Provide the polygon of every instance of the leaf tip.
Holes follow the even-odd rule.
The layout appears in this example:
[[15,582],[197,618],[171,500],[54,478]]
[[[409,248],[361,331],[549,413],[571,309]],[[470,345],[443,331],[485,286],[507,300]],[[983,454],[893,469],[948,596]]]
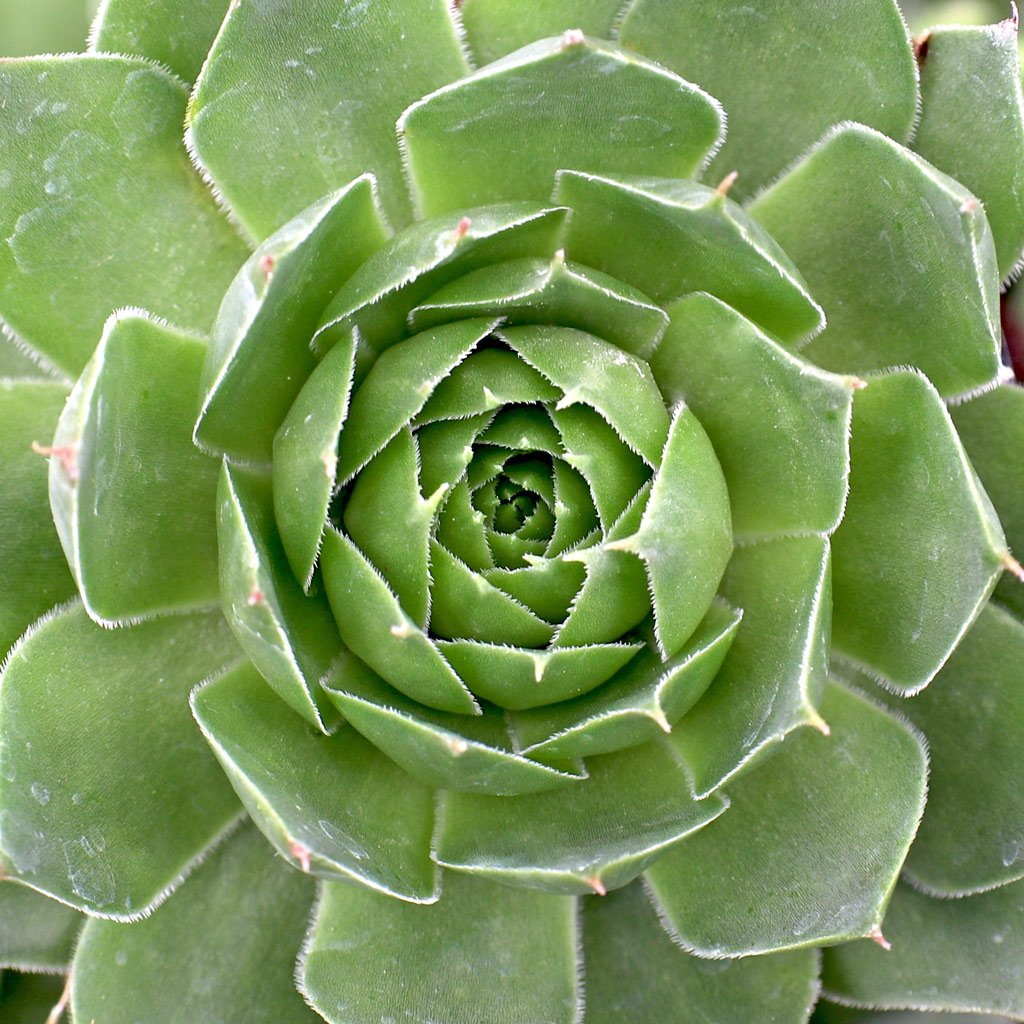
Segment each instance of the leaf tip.
[[738,177],[738,171],[734,170],[725,176],[715,189],[715,194],[721,197],[725,197]]
[[1002,563],[1005,569],[1010,572],[1022,582],[1024,582],[1024,568],[1019,561],[1007,552],[1002,559]]
[[581,29],[576,28],[567,30],[563,33],[561,43],[561,49],[564,50],[574,46],[582,45],[585,41],[585,36]]
[[589,887],[599,896],[604,896],[607,894],[607,890],[599,876],[596,875],[584,878],[584,880]]
[[876,926],[869,934],[868,937],[887,952],[891,951],[892,945],[884,936],[880,928]]
[[831,730],[828,724],[817,711],[811,711],[808,716],[808,724],[819,732],[824,736],[830,736]]
[[292,855],[298,862],[301,869],[304,873],[309,873],[310,869],[310,850],[303,844],[295,840],[291,840],[289,849]]
[[251,607],[259,604],[264,601],[264,596],[261,590],[258,586],[254,586],[251,591],[247,599],[247,605]]
[[79,477],[77,458],[79,445],[74,442],[64,446],[44,446],[33,440],[31,445],[32,451],[38,454],[58,458],[65,472],[71,481],[77,481]]

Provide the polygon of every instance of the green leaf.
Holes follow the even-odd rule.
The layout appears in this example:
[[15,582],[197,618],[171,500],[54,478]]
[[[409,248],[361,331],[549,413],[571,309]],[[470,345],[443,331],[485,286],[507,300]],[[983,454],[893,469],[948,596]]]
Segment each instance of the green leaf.
[[516,1024],[525,1020],[569,1024],[578,1020],[577,933],[575,899],[510,888],[450,873],[445,876],[443,899],[431,907],[415,907],[371,892],[335,883],[323,885],[310,938],[300,967],[299,984],[312,1005],[333,1024],[378,1024],[389,1017],[398,1020],[414,1006],[422,1019],[455,1024]]
[[75,594],[75,585],[48,512],[47,468],[42,458],[31,449],[34,442],[46,444],[51,438],[66,397],[65,385],[40,379],[1,380],[0,385],[0,493],[4,494],[3,528],[0,532],[0,562],[4,567],[4,584],[0,594],[0,648],[5,653],[24,631],[42,614]]
[[812,949],[723,961],[707,961],[689,955],[672,941],[661,926],[639,883],[603,897],[591,897],[584,902],[583,929],[583,955],[586,966],[587,1024],[620,1024],[625,1021],[666,1022],[677,1020],[747,1022],[756,1021],[760,1024],[804,1024],[817,995],[817,957]]
[[741,615],[720,601],[714,602],[704,620],[679,653],[663,663],[658,653],[651,628],[643,632],[645,648],[602,688],[576,699],[541,708],[510,713],[509,719],[519,747],[527,754],[560,758],[586,757],[642,744],[667,731],[696,703],[716,675],[736,634]]
[[724,192],[688,181],[660,178],[604,177],[580,171],[560,171],[554,196],[573,210],[566,241],[569,256],[637,287],[664,306],[694,291],[708,291],[788,343],[801,342],[824,327],[823,313],[811,296],[799,272],[779,246],[740,206],[725,197]]
[[737,194],[746,199],[763,188],[834,123],[851,120],[861,121],[902,142],[911,134],[917,103],[916,71],[906,29],[894,0],[775,0],[766,7],[750,5],[743,0],[693,0],[684,4],[663,0],[632,0],[619,27],[619,40],[625,45],[703,85],[722,102],[730,117],[727,140],[707,173],[715,181],[738,169]]
[[573,895],[611,890],[629,882],[679,840],[705,826],[725,810],[729,802],[717,793],[700,802],[694,799],[684,771],[672,749],[658,742],[588,759],[589,778],[573,786],[511,798],[454,792],[445,796],[435,858],[443,866],[508,884]]
[[421,630],[402,608],[397,598],[367,559],[350,540],[332,527],[324,535],[321,563],[326,591],[342,639],[351,650],[385,680],[415,700],[447,711],[473,715],[480,712],[477,703],[427,634]]
[[273,525],[272,503],[269,480],[223,463],[217,499],[221,605],[226,618],[244,652],[282,700],[320,731],[329,733],[339,722],[335,707],[323,697],[319,684],[342,646],[329,608],[322,595],[306,596],[292,576]]
[[673,736],[691,768],[698,796],[710,792],[797,727],[822,724],[816,710],[826,684],[831,597],[829,544],[821,537],[779,539],[738,548],[730,562],[721,589],[722,595],[743,612],[743,621],[720,672],[696,706],[678,723]]
[[871,378],[855,398],[852,429],[850,491],[844,521],[834,535],[834,645],[837,651],[895,690],[911,694],[923,688],[943,664],[985,602],[1002,569],[1007,549],[996,515],[964,453],[943,403],[923,375],[902,371]]
[[434,388],[490,333],[496,321],[470,319],[433,328],[388,348],[374,363],[367,376],[353,396],[339,441],[337,479],[339,485],[349,481],[412,419],[421,411]]
[[233,4],[200,76],[190,106],[186,133],[197,159],[243,224],[256,238],[263,238],[316,199],[366,170],[375,174],[380,185],[382,205],[395,227],[407,225],[411,214],[393,125],[408,103],[467,73],[467,64],[444,0],[426,0],[411,6],[403,0],[379,0],[367,5],[347,4],[342,8],[326,0],[285,0],[276,4]]
[[187,695],[194,685],[238,658],[237,646],[219,613],[178,615],[112,631],[99,627],[75,604],[40,622],[10,653],[0,687],[0,841],[14,877],[92,915],[133,920],[161,901],[238,813],[238,802],[188,712]]
[[433,903],[439,891],[440,879],[430,857],[434,815],[434,792],[398,767],[352,729],[344,726],[330,738],[318,735],[285,710],[252,666],[242,666],[204,684],[192,697],[193,713],[251,816],[282,856],[318,877],[353,881],[406,900]]
[[718,103],[696,86],[609,43],[568,32],[560,37],[539,41],[411,105],[398,120],[404,160],[417,213],[426,217],[508,199],[547,200],[559,168],[577,168],[603,173],[691,177],[718,144],[724,131],[724,116]]
[[214,604],[218,599],[215,503],[218,464],[197,451],[190,440],[196,396],[205,347],[201,341],[138,312],[126,311],[109,320],[96,352],[73,391],[57,426],[49,475],[50,500],[57,529],[87,609],[97,621],[108,623]]
[[644,645],[625,643],[541,650],[463,640],[451,642],[439,641],[438,646],[446,658],[474,694],[509,710],[541,706],[570,699],[595,688],[616,673]]
[[677,653],[708,612],[733,550],[728,490],[712,445],[694,414],[684,407],[677,408],[639,527],[632,535],[613,541],[610,547],[634,553],[644,562],[650,586],[657,643],[665,658]]
[[376,205],[373,178],[365,175],[309,207],[263,242],[237,274],[221,305],[203,372],[203,401],[194,435],[201,448],[242,461],[269,462],[273,437],[317,362],[308,347],[325,306],[349,277],[388,237]]
[[358,326],[361,340],[373,351],[381,351],[409,335],[408,315],[415,307],[446,284],[484,265],[525,257],[540,257],[550,260],[562,243],[567,210],[533,203],[500,203],[470,212],[472,216],[450,215],[416,223],[386,244],[357,271],[328,306],[314,340],[314,351],[325,352],[352,326]]
[[1024,191],[1024,111],[1016,16],[995,25],[980,27],[939,27],[929,30],[918,44],[922,109],[912,148],[934,165],[962,183],[982,201],[994,238],[1000,276],[1005,278],[1013,272],[1024,250],[1024,208],[1020,202]]
[[514,6],[504,0],[466,0],[458,7],[470,50],[480,64],[489,63],[539,38],[556,35],[571,29],[579,29],[588,34],[603,39],[610,38],[615,19],[623,5],[623,0],[522,0]]
[[67,391],[73,382],[59,371],[40,353],[14,334],[7,325],[0,321],[0,379],[19,379],[30,378],[63,383]]
[[461,715],[434,710],[416,703],[386,685],[354,657],[341,658],[325,687],[349,723],[414,777],[436,788],[510,796],[549,789],[586,776],[570,766],[555,768],[517,753],[501,709],[487,705],[480,716]]
[[295,952],[301,942],[314,894],[312,880],[282,864],[256,830],[246,827],[219,845],[186,882],[174,898],[146,919],[130,925],[93,920],[85,928],[73,962],[72,1009],[76,1021],[190,1021],[243,1020],[250,1024],[315,1024],[318,1020],[295,990],[293,978]]
[[740,956],[840,941],[875,934],[924,807],[927,763],[922,741],[909,728],[866,699],[834,684],[827,689],[821,709],[832,729],[828,737],[803,728],[763,765],[730,783],[731,806],[726,814],[661,858],[645,875],[660,911],[684,947],[705,956]]
[[930,756],[928,805],[904,869],[905,876],[916,886],[936,895],[962,895],[1002,885],[1024,876],[1024,797],[1020,786],[1019,752],[1024,746],[1024,694],[1021,690],[1021,666],[1024,662],[1024,625],[990,603],[981,613],[940,672],[924,691],[909,700],[882,691],[881,696],[890,707],[906,716],[927,738]]
[[479,268],[444,286],[409,313],[409,326],[414,332],[446,321],[473,316],[502,316],[508,324],[552,323],[588,332],[642,358],[649,358],[668,324],[666,314],[637,289],[599,271],[574,263],[567,263],[562,249],[551,260],[521,259]]
[[0,965],[24,971],[64,971],[70,960],[75,941],[84,919],[78,912],[22,885],[7,881],[0,884]]
[[3,177],[10,180],[0,220],[0,313],[13,329],[63,371],[76,376],[91,355],[105,320],[117,307],[141,306],[186,328],[208,331],[221,297],[247,250],[204,191],[180,140],[187,92],[179,80],[141,58],[90,55],[5,62],[0,69],[0,129],[4,134]]
[[[1012,551],[1024,556],[1024,504],[1020,501],[1024,490],[1024,389],[1015,384],[1007,384],[951,408],[950,413],[964,448],[995,508]],[[1024,588],[1021,580],[1005,573],[995,591],[996,597],[1014,611],[1019,618],[1024,618]]]
[[875,1007],[1004,1014],[1019,1019],[1024,1016],[1024,987],[1021,982],[1021,964],[1024,960],[1024,931],[1019,927],[1024,906],[1024,881],[989,892],[954,900],[932,898],[903,885],[897,887],[885,919],[885,936],[892,948],[886,951],[867,941],[825,950],[822,977],[825,995],[850,1003]]
[[229,0],[105,0],[90,33],[90,49],[99,52],[140,55],[159,62],[168,67],[186,82],[194,82],[199,72],[229,7]]
[[834,530],[842,518],[849,467],[849,436],[853,382],[820,370],[786,350],[734,310],[707,294],[695,294],[669,307],[671,325],[650,364],[666,401],[685,401],[709,437],[726,479],[734,533],[743,540]]
[[273,495],[276,521],[284,548],[296,578],[308,589],[312,581],[336,479],[338,437],[348,413],[355,358],[355,339],[351,330],[345,339],[338,342],[309,375],[274,439],[273,478]]
[[751,213],[789,253],[824,309],[829,326],[802,351],[807,358],[832,371],[860,374],[905,363],[923,370],[944,397],[958,395],[994,381],[999,365],[1000,340],[997,269],[991,233],[981,207],[966,189],[887,137],[857,124],[836,127],[798,164],[750,206]]

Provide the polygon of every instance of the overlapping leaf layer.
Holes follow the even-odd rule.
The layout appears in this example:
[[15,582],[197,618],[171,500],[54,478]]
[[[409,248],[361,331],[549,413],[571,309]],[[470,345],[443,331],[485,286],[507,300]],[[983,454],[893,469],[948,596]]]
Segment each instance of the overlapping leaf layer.
[[[60,974],[74,951],[66,996],[76,1022],[153,1020],[542,1022],[715,1020],[799,1024],[844,1018],[847,1006],[1024,1015],[1021,957],[1024,811],[1019,763],[1023,632],[1020,571],[1023,393],[1001,368],[1000,289],[1024,252],[1020,154],[1024,133],[1015,23],[937,32],[914,52],[893,0],[740,4],[718,0],[315,2],[111,0],[98,16],[91,53],[0,64],[0,313],[8,326],[0,406],[6,587],[0,601],[6,658],[0,689],[0,964]],[[53,999],[21,986],[3,999]]]

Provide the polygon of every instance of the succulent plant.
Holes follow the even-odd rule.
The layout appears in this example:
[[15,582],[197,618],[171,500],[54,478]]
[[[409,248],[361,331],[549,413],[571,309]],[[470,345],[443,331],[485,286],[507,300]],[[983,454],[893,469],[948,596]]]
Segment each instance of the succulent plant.
[[852,1007],[1024,1016],[1024,596],[1011,546],[1024,549],[1024,394],[1000,356],[1019,339],[1014,298],[999,298],[1024,253],[1024,120],[1015,16],[993,27],[936,29],[912,43],[893,0],[463,0],[106,0],[86,54],[11,60],[0,65],[0,313],[6,325],[0,410],[3,494],[0,715],[0,921],[1,1006],[78,1021],[441,1022],[831,1022],[877,1019]]

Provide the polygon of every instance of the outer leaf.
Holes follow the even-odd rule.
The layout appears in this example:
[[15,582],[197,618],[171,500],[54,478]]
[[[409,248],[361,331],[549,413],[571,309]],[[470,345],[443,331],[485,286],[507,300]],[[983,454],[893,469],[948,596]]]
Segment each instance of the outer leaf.
[[219,560],[222,609],[241,647],[281,698],[320,731],[331,732],[339,720],[334,706],[323,697],[319,684],[342,647],[330,610],[322,595],[305,597],[290,572],[274,528],[269,481],[224,463],[218,491]]
[[186,82],[195,81],[229,6],[229,0],[107,0],[103,1],[90,35],[90,49],[101,52],[135,54],[153,59],[167,66]]
[[822,998],[817,1005],[811,1020],[813,1024],[1008,1024],[1008,1019],[1001,1016],[971,1014],[935,1013],[908,1011],[875,1011],[858,1009],[840,1005]]
[[300,970],[300,984],[313,1006],[333,1024],[376,1024],[390,1017],[398,1020],[412,1006],[422,1019],[443,1021],[447,1024],[513,1024],[530,1021],[570,1024],[578,1019],[575,899],[509,888],[451,873],[447,874],[443,899],[431,907],[414,907],[372,892],[334,883],[325,883]]
[[611,890],[627,883],[663,852],[723,813],[729,801],[716,793],[701,802],[694,799],[684,771],[671,748],[657,741],[633,749],[588,759],[589,778],[577,785],[513,798],[461,793],[448,793],[444,804],[435,857],[442,865],[508,884],[574,895]]
[[1019,261],[1024,247],[1024,103],[1015,16],[996,25],[975,28],[941,27],[930,30],[919,44],[922,112],[913,143],[915,151],[970,189],[983,203],[993,233],[1000,275],[1005,278]]
[[197,720],[256,824],[285,858],[320,877],[350,880],[413,902],[433,902],[441,882],[429,856],[434,819],[434,792],[401,769],[347,726],[328,739],[311,732],[298,717],[287,714],[252,666],[243,666],[205,684],[192,695],[192,707]]
[[205,353],[203,342],[138,313],[127,312],[110,319],[96,352],[74,390],[58,424],[50,467],[50,500],[59,535],[88,611],[98,621],[109,622],[213,604],[218,599],[215,506],[217,464],[194,449],[190,439],[199,375]]
[[554,788],[585,777],[583,772],[564,765],[553,767],[517,753],[501,710],[490,706],[479,716],[440,712],[415,703],[389,687],[353,657],[340,659],[326,688],[350,724],[416,778],[438,788],[508,796]]
[[78,374],[91,354],[104,321],[116,307],[142,306],[184,327],[208,330],[223,292],[246,253],[241,241],[202,189],[180,140],[186,96],[182,82],[138,57],[83,56],[7,62],[0,69],[0,124],[5,140],[0,173],[9,182],[0,221],[0,313],[15,331],[67,373]]
[[901,1008],[1005,1014],[1017,1020],[1024,1016],[1024,983],[1021,966],[1024,961],[1024,930],[1019,927],[1024,907],[1024,881],[958,900],[936,900],[902,885],[896,889],[885,920],[886,937],[893,949],[886,951],[871,943],[854,943],[824,952],[823,987],[828,998],[879,1008]]
[[850,492],[845,517],[834,537],[834,647],[897,691],[917,692],[934,676],[984,603],[1001,572],[1007,549],[996,515],[964,453],[943,403],[924,377],[907,371],[872,377],[855,398],[852,427]]
[[833,684],[827,692],[821,709],[833,727],[829,737],[801,729],[771,760],[729,785],[732,805],[724,816],[659,860],[646,875],[662,913],[685,947],[705,956],[739,956],[841,941],[877,932],[886,905],[923,810],[926,780],[926,756],[921,741],[907,727],[864,698]]
[[180,615],[112,631],[95,626],[81,607],[71,606],[44,621],[14,648],[6,665],[0,689],[0,844],[15,877],[69,904],[98,916],[132,920],[159,902],[238,813],[238,802],[188,714],[187,695],[195,684],[237,657],[237,648],[219,613]]
[[793,258],[825,312],[829,326],[803,350],[807,357],[831,371],[861,373],[907,363],[924,371],[944,397],[957,395],[994,381],[999,365],[998,275],[992,239],[983,210],[966,189],[890,139],[858,124],[835,128],[787,174],[754,202],[750,211]]
[[843,515],[849,466],[849,436],[853,382],[822,371],[787,351],[734,310],[707,294],[695,294],[669,307],[671,325],[650,364],[666,400],[685,401],[707,433],[726,479],[734,533],[746,540],[799,533],[831,532]]
[[46,465],[31,447],[33,441],[46,443],[51,438],[67,392],[64,385],[39,379],[11,380],[0,380],[0,491],[4,496],[3,528],[0,532],[0,563],[4,568],[4,584],[0,594],[0,647],[5,653],[31,623],[49,609],[71,597],[75,592],[75,586],[47,511]]
[[722,102],[730,117],[728,137],[707,175],[715,181],[738,169],[737,193],[748,198],[771,181],[827,128],[842,120],[859,120],[902,142],[909,136],[916,110],[916,73],[906,31],[894,0],[774,0],[754,6],[741,0],[691,0],[685,4],[664,0],[633,0],[618,30],[621,42],[703,85]]
[[789,344],[799,342],[823,328],[825,317],[790,259],[770,236],[741,208],[718,190],[679,179],[612,177],[574,171],[560,171],[554,196],[573,210],[566,241],[569,256],[634,285],[664,306],[694,291],[708,291]]
[[571,29],[579,29],[598,38],[611,38],[615,18],[623,6],[623,0],[523,0],[513,7],[503,0],[465,0],[459,8],[469,47],[480,65],[489,63],[541,37],[557,35]]
[[245,827],[220,845],[186,882],[176,896],[147,919],[130,925],[94,920],[86,925],[73,962],[71,1004],[75,1021],[120,1021],[153,1020],[175,1024],[196,1021],[243,1020],[252,1024],[314,1024],[319,1020],[305,1005],[293,986],[294,951],[299,945],[314,893],[310,879],[282,864],[255,829]]
[[712,963],[688,955],[673,942],[660,925],[639,884],[604,896],[589,898],[584,902],[583,953],[586,966],[587,1024],[621,1024],[624,1020],[660,1024],[678,1020],[743,1022],[756,1021],[760,1024],[803,1024],[817,995],[817,959],[812,949]]
[[646,648],[605,686],[580,698],[509,715],[520,749],[548,757],[569,757],[590,756],[642,744],[667,731],[700,699],[719,669],[737,632],[741,614],[717,600],[683,649],[665,663],[661,661],[651,629],[645,630]]
[[221,305],[203,372],[203,401],[195,431],[196,442],[204,449],[243,461],[264,462],[270,461],[273,437],[317,362],[308,348],[323,309],[356,268],[386,240],[387,232],[376,205],[373,179],[366,174],[303,211],[263,242],[236,276]]
[[1024,877],[1024,783],[1019,754],[1024,742],[1024,626],[991,603],[985,608],[937,676],[925,690],[910,700],[885,694],[886,703],[909,718],[928,739],[931,766],[927,807],[904,873],[915,885],[938,895],[958,895],[990,888]]
[[84,920],[79,913],[31,889],[13,882],[0,883],[0,965],[18,970],[55,972],[65,970],[70,960],[74,942]]
[[613,45],[571,33],[535,43],[411,105],[398,122],[416,210],[423,217],[511,199],[547,200],[559,168],[578,168],[600,173],[689,177],[721,140],[725,121],[720,105],[707,94],[658,65],[641,60]]
[[[1020,501],[1024,490],[1024,389],[1015,384],[1007,384],[952,408],[950,413],[965,450],[997,512],[1011,549],[1024,556],[1024,504]],[[1020,580],[1005,574],[997,586],[996,597],[1017,613],[1018,618],[1024,618],[1024,590]]]
[[737,549],[723,579],[722,594],[744,613],[743,621],[725,662],[706,693],[676,727],[674,737],[692,770],[698,796],[712,791],[799,725],[821,725],[817,711],[826,683],[828,642],[830,633],[831,579],[829,545],[823,538],[807,537],[764,542]]
[[[413,100],[465,74],[468,69],[444,0],[376,0],[371,4],[338,4],[329,0],[287,0],[277,3],[245,3],[232,6],[196,86],[189,112],[187,134],[196,155],[240,220],[255,237],[264,237],[316,199],[366,170],[374,173],[380,183],[382,204],[393,225],[404,226],[411,216],[393,126],[401,111]],[[237,159],[240,146],[246,153],[246,160]]]

